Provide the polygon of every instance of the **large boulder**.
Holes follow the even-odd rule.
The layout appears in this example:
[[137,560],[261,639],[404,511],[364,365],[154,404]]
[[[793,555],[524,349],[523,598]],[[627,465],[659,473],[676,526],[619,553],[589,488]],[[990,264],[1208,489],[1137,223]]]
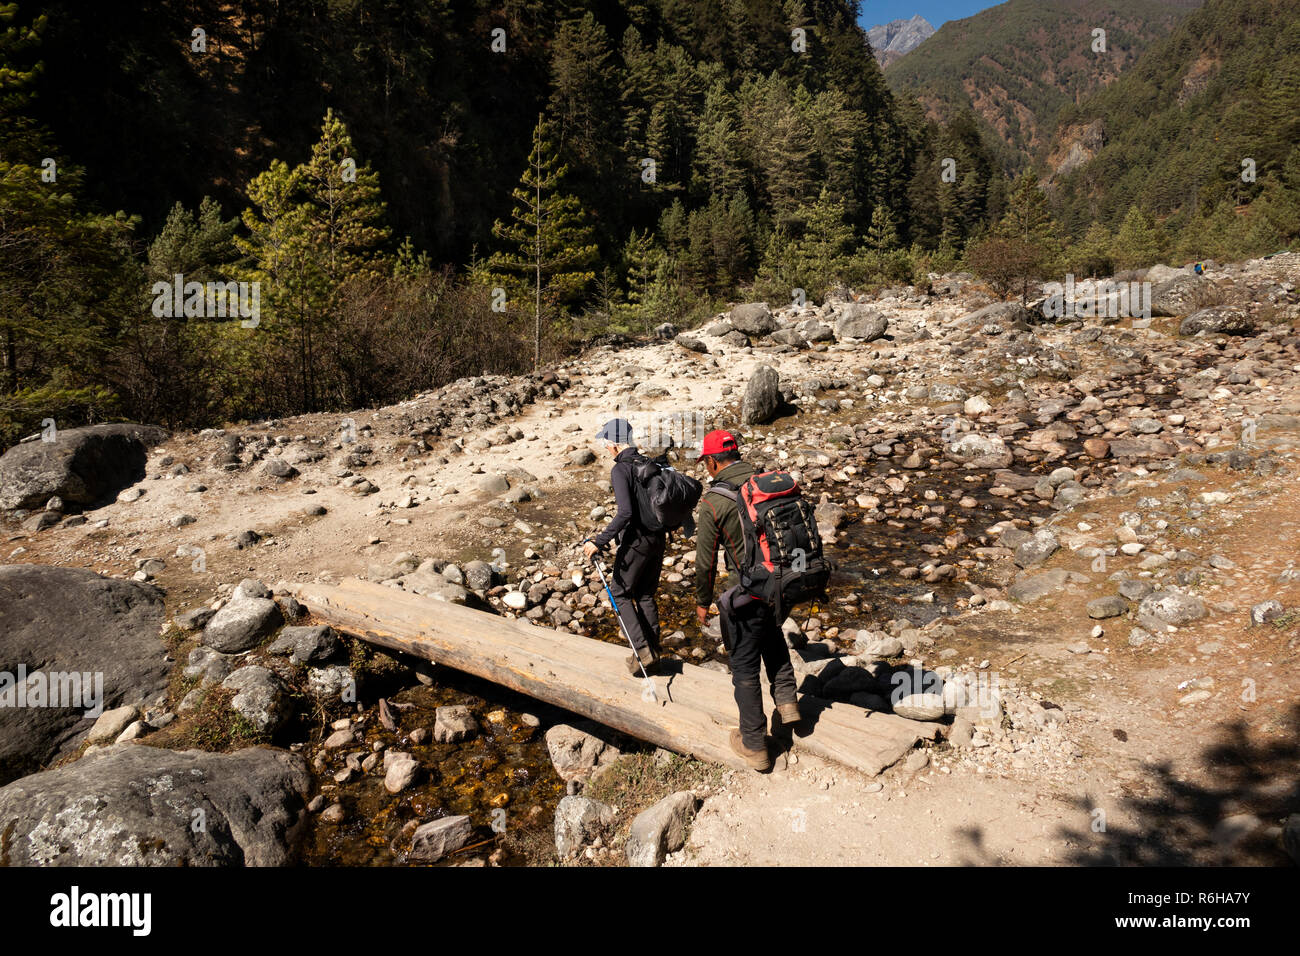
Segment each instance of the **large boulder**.
[[836,317],[834,331],[837,339],[869,342],[884,336],[888,327],[888,320],[884,315],[864,304],[850,303],[844,306]]
[[1182,626],[1205,617],[1207,612],[1202,601],[1197,596],[1172,588],[1155,592],[1142,600],[1139,606],[1139,615],[1152,617],[1160,622],[1176,626]]
[[575,795],[568,795],[561,799],[556,809],[554,820],[554,831],[556,851],[562,859],[574,855],[589,841],[599,834],[601,830],[613,821],[615,814],[614,808],[597,800]]
[[621,753],[613,743],[609,732],[595,723],[583,721],[574,725],[558,724],[548,729],[545,734],[545,740],[554,767],[558,775],[565,781],[582,780],[588,778],[598,769],[618,759]]
[[273,671],[258,665],[249,665],[233,671],[222,683],[222,687],[236,692],[230,705],[233,710],[242,716],[259,732],[273,734],[293,715],[288,689],[284,683]]
[[89,506],[110,502],[122,490],[144,478],[148,449],[166,439],[167,431],[154,426],[122,423],[90,426],[54,431],[54,441],[35,440],[16,445],[0,456],[0,510],[41,508],[52,496],[59,496],[66,504]]
[[[0,675],[0,702],[11,696],[13,701],[0,708],[0,784],[35,771],[55,757],[75,749],[100,715],[85,716],[93,708],[96,689],[101,692],[100,709],[148,703],[165,690],[168,677],[167,650],[159,636],[165,612],[162,592],[153,585],[102,577],[88,570],[37,565],[0,566]],[[46,706],[17,707],[16,681],[22,667],[28,676],[24,698],[33,704],[32,692],[39,686],[47,689]],[[57,692],[61,701],[71,693],[87,706],[49,706]]]
[[691,791],[681,791],[664,798],[637,816],[631,826],[627,839],[625,850],[628,863],[632,866],[655,867],[662,863],[666,854],[679,850],[685,843],[687,825],[695,813],[698,801]]
[[1012,451],[1001,437],[996,435],[982,435],[971,431],[945,446],[944,452],[946,457],[971,469],[991,469],[1006,468],[1012,463],[1013,457]]
[[741,408],[741,420],[743,425],[759,425],[768,423],[774,418],[781,405],[781,397],[778,372],[770,366],[762,365],[756,369],[747,386]]
[[1029,329],[1041,315],[1018,302],[997,302],[971,313],[961,321],[961,325],[968,328],[980,329],[989,325],[997,326],[1003,331],[1009,331],[1013,329]]
[[779,328],[779,324],[770,311],[766,303],[749,303],[735,306],[730,313],[730,321],[733,328],[751,336],[762,336],[771,334]]
[[[1184,316],[1196,311],[1212,287],[1210,281],[1202,276],[1183,274],[1179,274],[1174,277],[1153,285],[1151,296],[1151,306],[1152,314],[1158,316]],[[1148,281],[1156,282],[1150,278],[1148,273]]]
[[249,748],[227,755],[192,750],[176,751],[130,743],[116,745],[59,769],[34,774],[0,788],[0,866],[280,866],[291,863],[306,813],[305,800],[312,780],[302,757],[271,748]]
[[255,646],[283,623],[283,614],[273,599],[237,593],[214,615],[205,628],[201,640],[204,645],[222,653],[230,654],[248,650]]
[[1233,335],[1252,335],[1255,331],[1255,326],[1249,315],[1242,309],[1227,307],[1212,307],[1195,312],[1182,321],[1179,331],[1181,335],[1194,335],[1200,332],[1206,332]]

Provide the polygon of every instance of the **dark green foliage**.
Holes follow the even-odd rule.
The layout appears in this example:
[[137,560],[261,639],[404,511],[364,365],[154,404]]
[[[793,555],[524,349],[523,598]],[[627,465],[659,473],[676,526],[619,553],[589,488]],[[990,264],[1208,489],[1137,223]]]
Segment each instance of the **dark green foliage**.
[[[1297,236],[1296,225],[1280,200],[1289,188],[1285,168],[1300,136],[1300,5],[1296,0],[1210,0],[1204,7],[1188,16],[1168,38],[1152,47],[1127,75],[1061,116],[1062,132],[1101,117],[1105,125],[1106,144],[1088,164],[1055,182],[1055,213],[1066,228],[1078,236],[1096,219],[1116,230],[1134,206],[1161,222],[1171,235],[1187,238],[1187,252],[1204,247],[1206,222],[1222,205],[1241,206],[1268,197],[1258,214],[1275,219],[1273,248],[1265,248],[1268,230],[1255,226],[1261,245],[1248,250],[1230,242],[1237,256],[1272,251],[1283,239]],[[1254,160],[1255,182],[1242,181],[1245,159]]]

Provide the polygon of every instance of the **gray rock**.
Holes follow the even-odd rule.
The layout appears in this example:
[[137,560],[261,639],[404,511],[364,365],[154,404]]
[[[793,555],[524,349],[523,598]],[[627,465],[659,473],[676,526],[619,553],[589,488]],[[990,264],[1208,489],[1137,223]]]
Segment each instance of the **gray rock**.
[[1181,274],[1158,283],[1151,290],[1151,311],[1154,316],[1184,316],[1194,312],[1205,296],[1212,288],[1211,282],[1203,276]]
[[766,303],[750,303],[736,306],[730,313],[730,321],[733,328],[748,335],[755,336],[769,335],[779,329],[779,324],[772,315]]
[[204,645],[224,653],[235,653],[251,649],[283,623],[283,616],[278,604],[267,598],[233,598],[214,615],[205,628],[201,640]]
[[592,464],[596,461],[596,455],[589,449],[583,447],[572,452],[569,456],[569,463],[576,466],[584,466]]
[[962,325],[978,329],[990,324],[997,325],[1004,331],[1016,328],[1027,329],[1035,323],[1036,317],[1033,311],[1017,302],[997,302],[968,315],[962,321]]
[[295,626],[285,627],[272,643],[266,648],[268,653],[279,655],[288,655],[295,664],[321,663],[341,652],[342,646],[336,634],[329,625],[317,625],[315,626]]
[[1019,545],[1016,549],[1014,559],[1016,564],[1022,568],[1034,567],[1043,563],[1059,549],[1059,543],[1056,538],[1051,532],[1044,529],[1034,533],[1032,537]]
[[472,836],[472,826],[468,816],[459,815],[446,817],[424,824],[417,828],[412,838],[412,847],[408,857],[412,861],[431,863],[440,860],[448,854],[454,852],[467,844]]
[[761,365],[755,370],[748,383],[742,402],[741,417],[742,424],[750,425],[765,424],[772,420],[779,408],[781,399],[778,373],[771,366]]
[[897,638],[877,632],[864,631],[859,633],[854,648],[854,653],[860,657],[885,659],[899,656],[904,650],[902,642]]
[[627,839],[625,850],[628,865],[646,867],[660,866],[666,854],[679,850],[685,844],[687,827],[695,813],[698,802],[694,794],[688,791],[682,791],[667,796],[638,815],[632,823]]
[[558,724],[548,729],[545,734],[545,739],[553,765],[558,775],[566,781],[586,779],[597,769],[611,763],[622,754],[606,737],[610,734],[607,730],[592,722],[583,721],[574,725]]
[[131,704],[104,712],[97,720],[86,737],[87,742],[94,744],[100,744],[115,740],[130,724],[136,720],[139,714],[138,708]]
[[1173,589],[1167,589],[1153,593],[1142,600],[1139,606],[1139,613],[1153,618],[1166,624],[1180,626],[1205,617],[1207,612],[1201,600],[1195,596]]
[[1233,335],[1252,335],[1256,331],[1253,322],[1244,310],[1227,307],[1211,307],[1194,313],[1183,320],[1178,331],[1182,335],[1192,335],[1202,332],[1206,332]]
[[896,702],[893,707],[894,713],[899,716],[920,721],[932,721],[941,719],[945,714],[945,706],[942,694],[929,693],[907,695]]
[[208,607],[199,607],[176,616],[174,620],[181,629],[190,632],[201,631],[215,614],[214,610]]
[[[21,667],[27,674],[29,693],[38,684],[47,690],[46,701],[76,699],[73,706],[0,706],[0,784],[35,771],[58,756],[74,750],[102,713],[95,704],[110,709],[129,704],[141,705],[166,689],[170,667],[166,659],[166,648],[159,636],[166,615],[161,591],[151,585],[102,577],[88,570],[32,564],[0,566],[0,669],[16,678]],[[5,693],[16,694],[13,684]]]
[[190,679],[200,679],[203,686],[223,681],[230,673],[239,661],[239,656],[226,655],[211,649],[199,646],[190,652],[186,666],[183,671],[184,676]]
[[615,814],[614,808],[599,801],[582,796],[570,795],[561,799],[556,809],[554,821],[554,833],[556,850],[562,860],[577,853],[585,843],[598,835],[600,829],[613,821]]
[[288,690],[279,677],[267,668],[256,665],[249,665],[236,670],[222,682],[222,687],[237,691],[231,702],[231,708],[248,720],[251,725],[260,732],[271,734],[280,728],[291,714]]
[[398,751],[386,750],[383,759],[385,771],[384,786],[389,793],[396,794],[401,792],[414,783],[420,771],[419,763],[411,754]]
[[462,570],[466,585],[470,590],[479,591],[485,591],[492,587],[494,573],[491,565],[481,560],[475,560],[467,563]]
[[1014,600],[1024,603],[1032,603],[1063,587],[1069,581],[1069,571],[1056,569],[1033,575],[1024,575],[1008,588],[1008,596]]
[[972,432],[962,436],[946,446],[944,452],[946,457],[971,469],[995,469],[1008,467],[1013,459],[1012,451],[999,436],[985,436]]
[[675,337],[675,343],[683,348],[693,352],[707,354],[709,348],[700,340],[683,332]]
[[0,458],[0,510],[24,509],[35,510],[56,495],[64,502],[87,507],[111,501],[122,490],[144,479],[148,449],[167,439],[166,430],[152,426],[121,423],[56,430],[54,441],[37,440],[12,446]]
[[793,347],[797,349],[803,349],[808,347],[808,343],[804,338],[801,333],[794,329],[781,329],[771,334],[770,338],[775,342]]
[[1090,601],[1087,606],[1088,617],[1095,619],[1106,619],[1122,615],[1127,612],[1128,606],[1127,602],[1123,597],[1116,595],[1110,595]]
[[1279,618],[1284,612],[1283,604],[1276,600],[1270,600],[1252,606],[1250,613],[1252,625],[1260,625]]
[[291,479],[299,474],[298,470],[281,457],[276,456],[265,460],[262,470],[265,475],[284,481]]
[[311,667],[308,671],[307,687],[309,694],[319,699],[333,699],[345,702],[356,702],[356,685],[355,676],[350,666],[340,664],[321,667]]
[[249,748],[227,755],[124,744],[116,745],[64,767],[27,776],[0,789],[0,832],[7,833],[1,863],[12,866],[281,866],[292,863],[306,813],[305,799],[312,780],[301,757],[271,748]]
[[463,705],[439,706],[435,712],[434,739],[440,743],[456,743],[473,738],[479,731],[479,726],[468,707]]
[[845,305],[835,317],[835,337],[840,340],[853,340],[863,342],[873,341],[884,336],[888,328],[888,319],[877,311],[863,303],[850,303]]

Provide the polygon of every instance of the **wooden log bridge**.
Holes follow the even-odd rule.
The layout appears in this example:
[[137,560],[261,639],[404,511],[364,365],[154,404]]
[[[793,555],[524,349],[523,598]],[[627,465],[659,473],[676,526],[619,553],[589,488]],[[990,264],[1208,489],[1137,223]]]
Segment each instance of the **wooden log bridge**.
[[[666,674],[653,677],[656,701],[645,694],[644,677],[630,677],[624,668],[630,649],[357,579],[348,579],[339,585],[307,584],[293,586],[297,599],[319,619],[369,642],[459,670],[565,709],[671,751],[742,769],[747,766],[730,750],[728,736],[737,719],[730,675],[686,663],[665,662]],[[805,719],[792,729],[791,746],[875,776],[904,756],[917,742],[937,736],[937,725],[804,697],[800,704]],[[764,687],[765,702],[770,713],[772,706]]]

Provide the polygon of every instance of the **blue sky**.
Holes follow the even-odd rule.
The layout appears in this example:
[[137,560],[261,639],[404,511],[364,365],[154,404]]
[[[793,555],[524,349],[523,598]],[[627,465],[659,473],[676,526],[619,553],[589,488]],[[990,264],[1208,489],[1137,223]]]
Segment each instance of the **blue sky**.
[[997,4],[995,0],[862,0],[860,23],[865,28],[899,19],[908,19],[918,14],[927,20],[937,29],[946,21],[968,17],[981,10]]

